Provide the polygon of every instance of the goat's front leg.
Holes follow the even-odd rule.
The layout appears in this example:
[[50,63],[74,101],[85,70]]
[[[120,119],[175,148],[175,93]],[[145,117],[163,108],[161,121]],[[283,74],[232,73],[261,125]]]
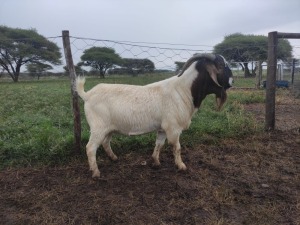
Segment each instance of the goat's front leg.
[[159,159],[160,151],[163,146],[165,142],[166,137],[166,133],[163,131],[158,131],[157,134],[155,146],[152,156],[154,163],[152,164],[156,167],[160,166],[160,161]]
[[181,132],[177,132],[173,130],[174,131],[169,131],[167,134],[168,141],[173,147],[173,152],[175,163],[179,170],[186,170],[187,168],[185,164],[183,162],[181,156],[181,146],[179,141],[179,137]]

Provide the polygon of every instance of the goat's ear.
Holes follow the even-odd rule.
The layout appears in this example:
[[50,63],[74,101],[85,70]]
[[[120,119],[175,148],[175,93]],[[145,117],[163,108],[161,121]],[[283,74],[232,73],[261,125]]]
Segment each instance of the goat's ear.
[[218,71],[217,68],[214,66],[216,65],[207,64],[206,67],[207,71],[208,71],[210,76],[214,82],[214,83],[220,87],[223,87],[218,83],[217,76]]

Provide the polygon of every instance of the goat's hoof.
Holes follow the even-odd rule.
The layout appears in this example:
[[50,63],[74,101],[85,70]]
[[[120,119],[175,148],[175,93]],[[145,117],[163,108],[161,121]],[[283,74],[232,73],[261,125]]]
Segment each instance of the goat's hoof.
[[100,179],[100,171],[93,171],[92,178],[95,179]]
[[162,166],[161,165],[160,163],[155,163],[155,161],[152,165],[152,168],[154,169],[158,169]]
[[178,165],[178,170],[181,171],[186,171],[187,169],[186,165],[183,163],[182,163]]
[[110,157],[112,161],[117,161],[118,159],[119,158],[115,155]]

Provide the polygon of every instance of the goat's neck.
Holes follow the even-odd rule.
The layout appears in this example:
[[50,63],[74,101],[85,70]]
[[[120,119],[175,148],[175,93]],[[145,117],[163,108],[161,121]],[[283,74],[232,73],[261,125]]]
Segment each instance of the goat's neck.
[[189,80],[183,77],[178,77],[178,79],[174,80],[176,89],[176,91],[180,97],[181,100],[184,104],[186,108],[189,112],[191,115],[195,112],[195,108],[193,102],[193,98],[191,94],[191,88],[192,80]]
[[207,81],[204,77],[200,76],[199,75],[198,70],[197,72],[192,64],[191,69],[190,69],[185,72],[182,76],[180,76],[178,80],[179,86],[186,90],[183,92],[189,94],[190,101],[193,108],[193,112],[198,111],[196,110],[200,107],[201,103],[206,96],[207,94],[206,85],[207,87]]

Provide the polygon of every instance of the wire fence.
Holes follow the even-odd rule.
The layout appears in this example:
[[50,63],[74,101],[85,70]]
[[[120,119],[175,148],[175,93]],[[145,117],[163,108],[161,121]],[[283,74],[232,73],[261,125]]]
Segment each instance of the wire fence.
[[[118,41],[86,38],[74,37],[70,37],[73,58],[75,65],[81,61],[80,57],[83,55],[84,51],[92,47],[105,47],[114,49],[117,54],[124,58],[149,59],[154,63],[156,71],[176,71],[176,62],[180,62],[184,63],[188,59],[195,53],[213,53],[213,46],[203,45],[192,45],[182,44],[160,43],[140,42],[122,41]],[[236,62],[229,59],[229,63],[235,76],[244,76],[245,64],[246,63],[251,73],[256,73],[258,60],[254,59],[246,62]],[[280,80],[285,79],[292,80],[291,73],[293,69],[293,58],[286,61],[278,61],[278,79]],[[297,75],[295,77],[300,79],[300,60],[296,60],[294,73]],[[266,70],[267,66],[265,61],[262,65],[263,70]],[[86,68],[81,72],[83,73],[90,68]],[[253,46],[248,47],[253,49]]]
[[[70,42],[72,50],[72,54],[75,65],[81,62],[81,57],[87,49],[94,47],[104,47],[114,49],[117,54],[122,58],[147,59],[154,63],[156,72],[176,72],[177,67],[176,62],[184,63],[188,59],[195,53],[212,53],[214,47],[207,45],[193,45],[185,44],[163,43],[140,42],[126,41],[122,41],[77,37],[70,36]],[[291,83],[295,80],[300,80],[300,56],[294,63],[292,58],[284,61],[278,60],[277,69],[277,80],[286,80]],[[258,71],[258,60],[254,59],[244,62],[237,62],[228,58],[229,64],[233,72],[234,76],[244,77],[245,65],[246,63],[252,75],[257,75]],[[81,67],[82,69],[76,72],[82,75],[95,74],[95,70],[90,67]],[[62,48],[61,36],[57,37],[53,37],[47,38]],[[264,80],[266,76],[267,62],[261,64],[263,73],[261,79]],[[62,68],[58,67],[53,70],[56,73],[62,73],[66,71]],[[292,46],[294,55],[298,56],[296,50],[300,48],[300,46]],[[256,46],[251,45],[248,49],[251,49]],[[292,77],[292,73],[294,70],[294,77]],[[261,56],[257,55],[258,59]]]
[[124,58],[148,59],[152,61],[155,65],[156,70],[167,70],[174,71],[176,68],[175,61],[184,62],[194,54],[197,53],[208,52],[212,52],[212,47],[208,46],[192,45],[161,43],[138,42],[122,41],[105,40],[97,39],[84,38],[74,37],[70,37],[71,41],[74,62],[80,62],[80,58],[85,50],[92,47],[105,47],[114,49],[117,54]]
[[[76,65],[82,61],[81,58],[85,50],[94,47],[104,47],[113,49],[122,58],[147,59],[154,63],[155,67],[154,72],[170,72],[175,73],[177,68],[176,62],[184,63],[188,59],[195,53],[212,53],[215,46],[203,45],[193,45],[185,44],[163,43],[139,42],[112,40],[77,37],[70,36],[70,41],[74,63]],[[278,60],[277,71],[277,80],[286,80],[291,83],[293,80],[300,80],[300,56],[298,52],[300,46],[292,46],[293,54],[297,57],[293,65],[293,59],[282,61]],[[244,77],[245,71],[245,65],[246,63],[252,75],[257,75],[258,71],[258,60],[254,58],[248,61],[242,62],[238,62],[232,61],[230,57],[226,57],[233,72],[234,76]],[[51,76],[63,76],[68,74],[64,67],[65,65],[53,66],[53,69],[41,72],[28,72],[24,66],[22,69],[22,78],[28,77],[27,79]],[[87,66],[82,66],[76,72],[81,75],[95,75],[95,70]],[[62,40],[62,36],[57,36],[53,37],[48,37],[47,39],[63,49]],[[262,68],[263,73],[261,79],[264,80],[265,78],[267,63],[263,61]],[[0,73],[0,77],[4,76],[6,73],[3,69]],[[248,50],[250,50],[258,46],[250,45]],[[292,77],[292,73],[294,70],[294,77]],[[259,54],[256,58],[260,58]]]

